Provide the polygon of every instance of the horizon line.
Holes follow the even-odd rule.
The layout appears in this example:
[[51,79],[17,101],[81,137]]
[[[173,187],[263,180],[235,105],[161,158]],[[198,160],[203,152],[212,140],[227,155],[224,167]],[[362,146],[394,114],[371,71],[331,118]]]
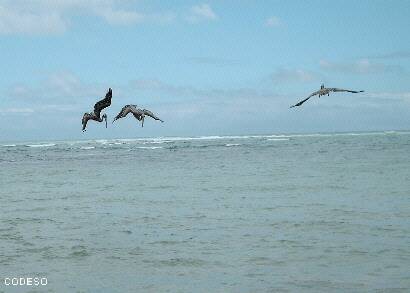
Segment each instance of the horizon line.
[[307,132],[288,132],[266,133],[250,134],[219,134],[188,136],[190,135],[184,136],[185,135],[177,136],[157,136],[135,137],[100,138],[86,138],[58,139],[49,139],[27,140],[0,140],[0,143],[18,143],[41,142],[55,142],[86,141],[109,140],[139,140],[162,139],[182,139],[180,140],[189,139],[207,139],[232,138],[251,137],[258,138],[256,137],[275,136],[287,136],[294,135],[292,136],[303,135],[316,135],[339,134],[350,134],[348,133],[357,134],[365,134],[390,133],[410,133],[410,129],[392,129],[388,130],[363,130],[341,131],[329,131]]

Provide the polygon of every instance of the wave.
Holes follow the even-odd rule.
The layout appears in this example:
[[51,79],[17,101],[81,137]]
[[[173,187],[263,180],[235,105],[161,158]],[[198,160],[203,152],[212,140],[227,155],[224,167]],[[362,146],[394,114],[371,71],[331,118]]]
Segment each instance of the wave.
[[89,146],[87,147],[82,147],[79,149],[86,150],[95,149],[95,147],[93,146]]
[[[86,144],[93,145],[122,145],[137,144],[148,145],[153,144],[157,145],[168,144],[172,144],[177,142],[204,141],[232,140],[235,142],[238,140],[245,140],[252,139],[274,141],[285,141],[292,138],[327,137],[340,137],[363,136],[399,135],[410,135],[410,131],[398,131],[390,130],[392,131],[364,132],[314,133],[296,134],[275,134],[253,135],[230,135],[220,136],[216,135],[210,136],[203,136],[181,137],[183,136],[169,137],[136,138],[126,139],[127,138],[119,139],[108,139],[86,140],[58,141],[55,143],[31,144],[23,145],[27,147],[49,147],[57,145],[55,144],[63,145],[67,144],[72,146],[78,144],[82,145]],[[0,147],[17,147],[21,144],[15,144],[12,143],[8,144],[0,145]]]
[[137,149],[150,150],[163,149],[163,147],[137,147]]
[[148,142],[159,143],[177,141],[207,140],[212,140],[235,139],[264,139],[277,138],[279,139],[303,137],[320,137],[343,136],[350,136],[357,135],[355,136],[370,135],[395,134],[401,133],[406,134],[410,134],[410,132],[382,131],[384,132],[366,132],[336,133],[325,133],[287,134],[276,134],[254,135],[237,135],[215,136],[209,136],[187,137],[169,137],[147,138],[130,139],[126,141],[144,141]]
[[105,139],[98,139],[100,140],[96,140],[93,142],[99,143],[104,145],[109,143],[109,140]]
[[28,147],[37,148],[46,147],[51,147],[57,145],[53,143],[48,143],[50,144],[29,144],[25,146]]
[[242,145],[241,144],[233,143],[229,143],[224,145],[227,147],[238,146]]
[[290,139],[288,138],[269,138],[266,140],[271,141],[287,141]]
[[173,142],[169,140],[153,140],[151,141],[144,141],[143,144],[160,144]]

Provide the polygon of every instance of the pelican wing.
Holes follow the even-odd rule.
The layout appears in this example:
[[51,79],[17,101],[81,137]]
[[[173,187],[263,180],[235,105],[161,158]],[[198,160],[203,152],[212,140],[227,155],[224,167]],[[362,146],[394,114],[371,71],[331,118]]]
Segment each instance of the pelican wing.
[[158,120],[162,122],[164,122],[163,120],[158,117],[150,111],[146,109],[143,109],[142,111],[144,115],[148,116],[156,120]]
[[111,105],[112,94],[112,90],[110,87],[107,93],[106,92],[105,98],[97,102],[94,106],[94,112],[97,117],[100,117],[100,114],[103,109]]
[[344,92],[357,93],[364,92],[363,90],[359,91],[349,90],[345,89],[333,88],[329,88],[329,91],[336,92]]
[[125,105],[114,119],[113,122],[117,120],[118,119],[126,117],[131,111],[132,113],[135,108],[135,105],[126,105],[126,107]]
[[82,130],[83,132],[87,129],[86,128],[88,121],[89,120],[91,115],[89,113],[85,113],[83,116],[82,121]]
[[300,106],[307,101],[312,97],[319,94],[320,92],[321,91],[317,91],[313,93],[303,100],[290,107],[291,108],[295,107]]

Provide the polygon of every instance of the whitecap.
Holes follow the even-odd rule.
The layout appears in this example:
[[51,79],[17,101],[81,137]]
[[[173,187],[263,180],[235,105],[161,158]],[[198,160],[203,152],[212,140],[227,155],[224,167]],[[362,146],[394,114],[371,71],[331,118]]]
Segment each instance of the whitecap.
[[50,143],[48,144],[30,144],[25,146],[30,147],[37,148],[42,147],[51,147],[56,145],[57,144]]
[[140,146],[142,147],[136,147],[139,149],[162,149],[163,147],[154,146],[150,147],[146,147]]
[[269,138],[266,140],[271,141],[287,141],[290,139],[288,138]]
[[81,149],[86,150],[95,149],[95,147],[93,146],[89,146],[87,147],[81,147]]
[[109,143],[109,141],[105,139],[98,139],[100,140],[95,140],[96,143],[100,143],[104,145]]
[[227,147],[238,146],[242,145],[240,144],[234,143],[228,144],[230,143],[224,145]]

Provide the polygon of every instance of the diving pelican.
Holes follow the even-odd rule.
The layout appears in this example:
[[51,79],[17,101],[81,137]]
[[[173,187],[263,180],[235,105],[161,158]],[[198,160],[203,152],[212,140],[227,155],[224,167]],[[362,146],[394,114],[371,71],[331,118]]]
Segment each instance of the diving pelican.
[[106,92],[105,98],[99,101],[94,105],[94,109],[93,112],[84,114],[82,120],[82,126],[83,124],[82,131],[86,131],[86,128],[88,120],[93,120],[99,122],[103,122],[104,119],[106,123],[106,129],[107,127],[107,115],[104,113],[100,118],[100,114],[103,109],[111,105],[112,94],[112,90],[110,87],[107,93]]
[[330,92],[344,92],[357,93],[364,92],[363,90],[359,91],[348,90],[344,89],[334,88],[325,88],[324,84],[322,84],[320,90],[317,91],[313,93],[303,100],[294,105],[293,105],[289,108],[300,106],[312,97],[318,95],[320,99],[321,96],[328,95],[329,97]]
[[141,125],[143,128],[145,116],[148,116],[154,119],[163,122],[165,122],[162,120],[150,111],[145,109],[141,109],[136,106],[138,105],[127,105],[123,107],[119,113],[114,119],[112,123],[113,123],[117,120],[125,117],[130,113],[132,113],[135,118],[142,123]]

